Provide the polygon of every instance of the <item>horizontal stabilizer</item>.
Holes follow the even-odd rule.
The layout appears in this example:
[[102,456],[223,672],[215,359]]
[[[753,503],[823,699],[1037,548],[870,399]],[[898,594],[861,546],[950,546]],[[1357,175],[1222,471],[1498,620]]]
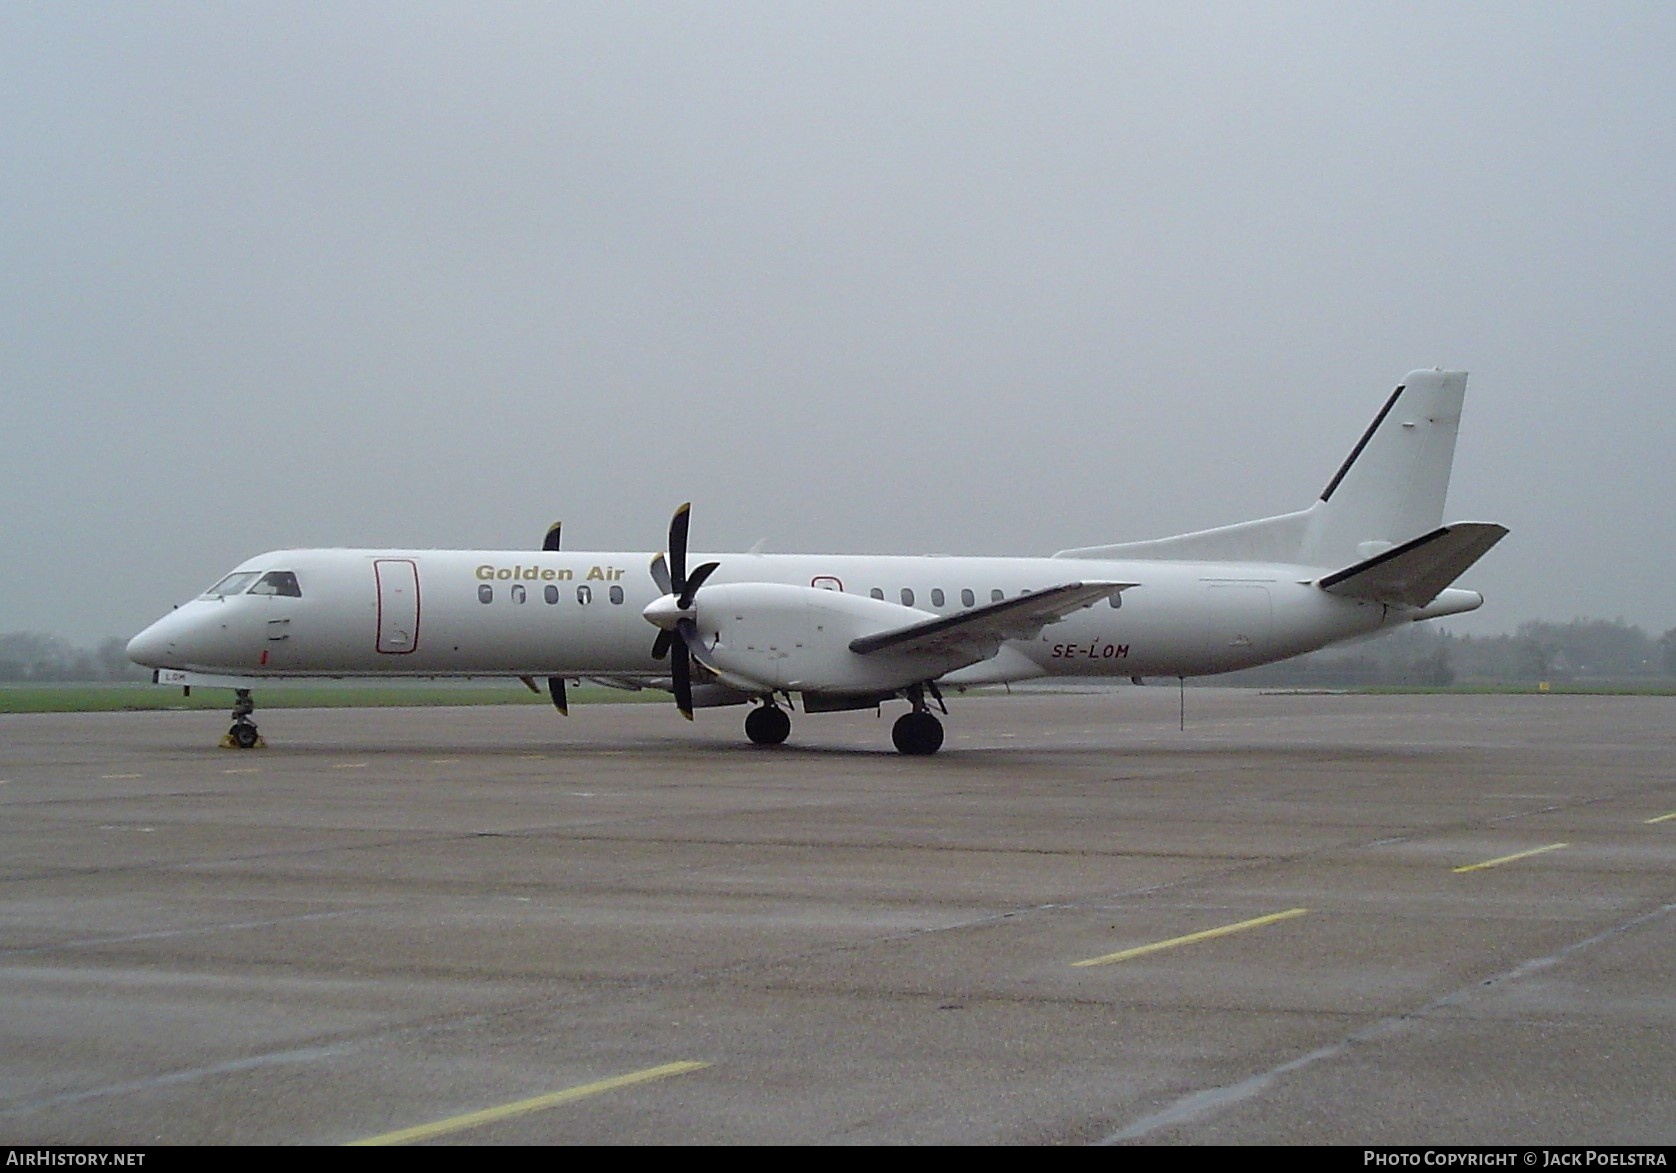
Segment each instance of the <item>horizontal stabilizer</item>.
[[854,639],[849,646],[851,651],[862,655],[885,650],[895,652],[942,651],[974,645],[997,645],[1005,640],[1034,639],[1044,626],[1137,584],[1117,582],[1073,582],[1025,594],[961,612]]
[[1508,533],[1507,528],[1497,524],[1468,522],[1444,526],[1321,579],[1318,585],[1328,593],[1383,603],[1420,607],[1426,606]]

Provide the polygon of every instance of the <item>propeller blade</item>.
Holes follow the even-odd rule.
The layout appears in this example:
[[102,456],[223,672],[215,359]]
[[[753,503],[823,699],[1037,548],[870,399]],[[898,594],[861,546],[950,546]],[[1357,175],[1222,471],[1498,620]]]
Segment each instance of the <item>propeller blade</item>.
[[671,593],[685,596],[686,586],[686,556],[691,504],[687,502],[679,506],[672,518],[669,534],[669,552],[671,572]]
[[[685,574],[691,505],[684,502],[675,512],[670,523],[667,559],[662,553],[653,558],[650,567],[652,577],[664,596],[675,596],[678,614],[691,608],[697,590],[719,566],[714,561],[700,566],[690,580]],[[662,660],[667,654],[671,661],[671,684],[678,709],[687,720],[693,720],[692,646],[699,639],[697,625],[689,618],[678,618],[673,631],[661,628],[671,617],[661,598],[648,611],[658,611],[647,616],[660,626],[652,648],[653,658]]]
[[693,720],[693,706],[690,657],[685,642],[681,640],[674,640],[671,645],[672,685],[678,709],[687,720]]
[[685,589],[681,595],[679,601],[680,607],[684,610],[692,606],[693,600],[699,588],[720,565],[716,562],[709,562],[704,564],[696,569],[686,582]]
[[547,552],[555,552],[561,549],[560,542],[562,523],[556,520],[547,531],[541,549]]
[[568,716],[568,708],[565,681],[562,677],[548,677],[548,688],[553,704],[560,714]]

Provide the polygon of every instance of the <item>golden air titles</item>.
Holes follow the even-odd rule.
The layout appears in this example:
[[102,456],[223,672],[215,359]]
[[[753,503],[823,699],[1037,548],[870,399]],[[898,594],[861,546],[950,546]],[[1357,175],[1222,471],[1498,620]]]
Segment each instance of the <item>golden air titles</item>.
[[[576,578],[576,571],[571,568],[514,565],[510,567],[482,564],[475,569],[475,579],[485,582],[496,581],[570,581]],[[583,576],[584,581],[616,582],[622,579],[625,573],[623,569],[610,566],[592,565]]]

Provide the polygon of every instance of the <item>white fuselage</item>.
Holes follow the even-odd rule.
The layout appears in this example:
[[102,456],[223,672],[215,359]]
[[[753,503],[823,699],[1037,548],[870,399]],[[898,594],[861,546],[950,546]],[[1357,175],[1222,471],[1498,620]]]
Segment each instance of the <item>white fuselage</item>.
[[[294,574],[296,593],[206,595],[177,608],[135,637],[128,650],[135,660],[152,667],[250,678],[336,675],[658,677],[669,669],[651,654],[655,632],[641,612],[660,595],[646,553],[316,549],[273,552],[248,560],[240,571]],[[940,676],[949,684],[995,683],[1041,676],[1121,677],[1213,674],[1278,660],[1420,615],[1371,602],[1334,596],[1313,585],[1323,569],[1283,564],[1143,560],[1119,562],[1040,558],[729,554],[714,556],[721,563],[709,584],[769,583],[870,596],[932,618],[1076,580],[1131,582],[1115,607],[1105,600],[1042,628],[1038,639],[1007,641],[994,656]],[[1472,592],[1448,591],[1448,611],[1478,604]]]

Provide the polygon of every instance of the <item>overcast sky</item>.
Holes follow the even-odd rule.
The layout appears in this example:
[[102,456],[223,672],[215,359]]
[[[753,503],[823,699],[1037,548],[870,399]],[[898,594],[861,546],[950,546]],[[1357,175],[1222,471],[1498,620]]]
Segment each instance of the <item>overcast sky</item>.
[[1025,553],[1170,534],[1303,507],[1316,496],[1392,388],[1409,369],[1442,365],[1472,372],[1447,517],[1506,523],[1513,534],[1462,580],[1490,602],[1451,630],[1488,635],[1532,618],[1621,617],[1657,633],[1676,625],[1676,121],[1676,4],[1043,3],[325,4],[9,3],[0,18],[0,630],[125,637],[260,550],[296,545],[533,547],[556,517],[573,548],[657,550],[675,504],[693,499],[696,548],[909,553]]

